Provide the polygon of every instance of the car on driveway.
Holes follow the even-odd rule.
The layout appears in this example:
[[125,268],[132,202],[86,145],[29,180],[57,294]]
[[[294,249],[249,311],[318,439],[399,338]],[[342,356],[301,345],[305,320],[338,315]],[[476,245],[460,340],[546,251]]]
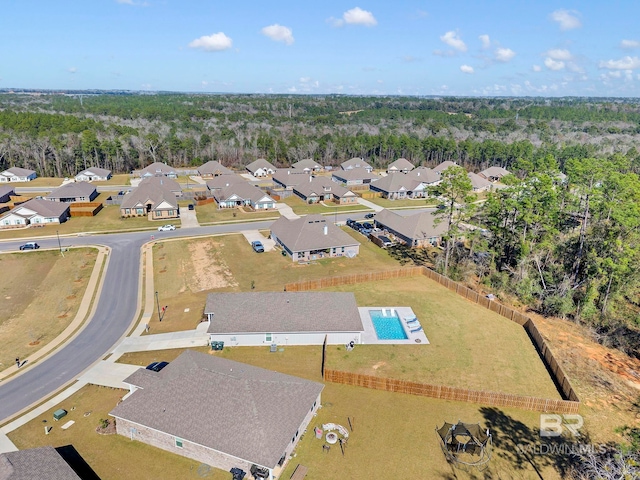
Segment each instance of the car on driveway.
[[393,244],[392,240],[388,237],[383,235],[379,235],[378,238],[382,243],[382,247],[384,248],[392,246]]
[[191,211],[195,210],[195,205],[192,203],[191,202],[188,206],[188,210],[192,210]]
[[264,247],[261,241],[254,241],[250,243],[254,251],[258,253],[262,253],[265,251],[264,248]]
[[27,242],[19,247],[20,250],[33,250],[38,249],[41,247],[35,242]]
[[374,228],[373,224],[372,224],[368,222],[365,222],[361,225],[366,229],[372,230]]
[[158,227],[158,231],[172,231],[176,229],[177,228],[173,225],[164,225],[160,227]]
[[374,218],[375,214],[376,213],[368,213],[363,217],[366,219],[370,219]]
[[151,371],[158,372],[160,371],[169,364],[169,362],[163,361],[159,362],[154,362],[147,366],[146,369]]

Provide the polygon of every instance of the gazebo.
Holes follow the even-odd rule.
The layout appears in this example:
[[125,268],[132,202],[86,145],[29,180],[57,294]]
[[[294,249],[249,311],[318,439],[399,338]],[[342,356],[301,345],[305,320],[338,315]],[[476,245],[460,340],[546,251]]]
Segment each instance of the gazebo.
[[481,471],[487,468],[492,452],[492,438],[488,429],[484,430],[477,424],[464,423],[460,421],[456,424],[445,422],[443,426],[435,429],[441,441],[440,446],[447,459],[456,467],[466,471],[474,468]]

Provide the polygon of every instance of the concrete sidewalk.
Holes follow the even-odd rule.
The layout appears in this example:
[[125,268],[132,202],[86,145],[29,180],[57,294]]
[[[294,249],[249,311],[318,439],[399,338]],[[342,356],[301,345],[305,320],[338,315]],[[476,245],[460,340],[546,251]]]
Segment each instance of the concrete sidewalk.
[[136,337],[127,337],[116,347],[106,361],[113,364],[122,354],[130,352],[162,350],[167,349],[207,346],[209,337],[206,331],[208,324],[203,321],[196,330],[165,333],[161,334],[140,336]]

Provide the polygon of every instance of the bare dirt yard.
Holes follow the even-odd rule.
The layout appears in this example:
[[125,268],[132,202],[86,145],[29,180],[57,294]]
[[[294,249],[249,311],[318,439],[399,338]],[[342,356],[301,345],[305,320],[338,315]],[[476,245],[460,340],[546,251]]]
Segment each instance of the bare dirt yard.
[[3,273],[0,279],[0,340],[2,344],[0,351],[0,372],[14,364],[16,357],[25,358],[40,349],[65,329],[74,318],[96,261],[97,251],[90,248],[70,249],[63,258],[58,251],[34,251],[0,255],[0,269]]

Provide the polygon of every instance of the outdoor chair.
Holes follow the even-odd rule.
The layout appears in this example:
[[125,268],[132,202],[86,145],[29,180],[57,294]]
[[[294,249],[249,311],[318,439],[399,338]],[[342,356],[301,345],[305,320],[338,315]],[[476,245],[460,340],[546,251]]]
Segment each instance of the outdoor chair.
[[410,331],[410,333],[416,333],[422,331],[422,326],[417,326],[417,328],[412,328]]

